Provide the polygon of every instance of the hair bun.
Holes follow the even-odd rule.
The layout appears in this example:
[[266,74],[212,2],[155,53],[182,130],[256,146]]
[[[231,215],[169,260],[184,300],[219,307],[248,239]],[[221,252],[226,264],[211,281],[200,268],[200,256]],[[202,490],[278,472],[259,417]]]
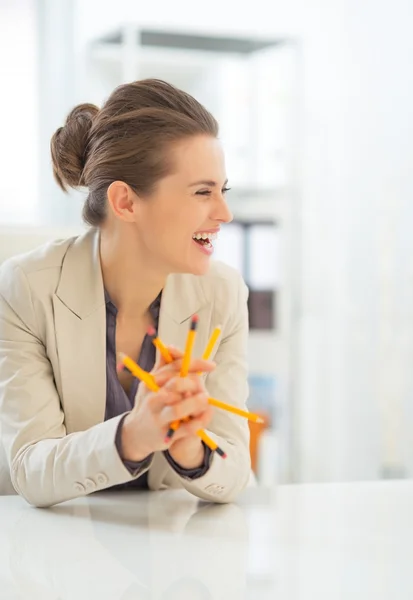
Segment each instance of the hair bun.
[[87,157],[87,149],[90,131],[95,117],[99,111],[98,107],[92,104],[80,104],[69,113],[64,126],[57,129],[51,140],[51,152],[54,177],[61,188],[66,191],[68,187],[76,188],[87,185],[87,182],[83,181],[82,175]]

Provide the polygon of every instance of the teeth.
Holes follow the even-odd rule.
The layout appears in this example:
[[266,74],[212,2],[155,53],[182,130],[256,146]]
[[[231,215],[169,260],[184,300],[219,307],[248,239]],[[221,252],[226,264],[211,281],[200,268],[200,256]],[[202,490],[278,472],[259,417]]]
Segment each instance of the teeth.
[[197,233],[192,236],[194,240],[195,239],[199,239],[198,240],[202,239],[204,240],[208,239],[211,241],[215,240],[217,237],[217,233],[210,233],[200,232],[202,233]]

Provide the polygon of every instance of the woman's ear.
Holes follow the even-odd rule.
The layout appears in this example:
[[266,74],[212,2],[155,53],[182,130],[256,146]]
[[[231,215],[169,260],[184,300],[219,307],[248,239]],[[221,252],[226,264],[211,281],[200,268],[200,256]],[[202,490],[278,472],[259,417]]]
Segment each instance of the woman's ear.
[[127,184],[121,181],[114,181],[109,185],[107,192],[107,199],[109,208],[116,217],[126,222],[135,222],[136,203],[137,197],[135,193]]

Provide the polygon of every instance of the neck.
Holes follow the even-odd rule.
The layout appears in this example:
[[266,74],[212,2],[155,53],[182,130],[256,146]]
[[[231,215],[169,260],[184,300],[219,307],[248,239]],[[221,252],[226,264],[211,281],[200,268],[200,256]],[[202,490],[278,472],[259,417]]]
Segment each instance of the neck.
[[155,268],[148,257],[144,255],[139,243],[133,235],[128,236],[128,232],[114,233],[102,229],[100,239],[100,256],[103,280],[105,288],[121,315],[125,318],[142,318],[147,312],[150,305],[162,290],[165,284],[167,273]]

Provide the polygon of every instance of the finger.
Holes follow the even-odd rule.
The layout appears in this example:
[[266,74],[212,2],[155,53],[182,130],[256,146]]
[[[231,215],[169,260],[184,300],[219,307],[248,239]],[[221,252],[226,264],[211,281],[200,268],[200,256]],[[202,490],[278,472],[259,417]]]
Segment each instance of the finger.
[[[201,370],[207,372],[214,370],[216,366],[215,362],[208,360],[204,360],[200,358],[190,360],[189,371],[192,372],[197,372]],[[176,371],[180,371],[183,362],[181,358],[178,358],[172,362],[161,366],[157,368],[152,370],[152,374],[156,374],[165,371],[173,370]]]
[[194,420],[208,409],[208,401],[206,393],[201,393],[192,396],[181,401],[163,408],[160,415],[160,422],[165,425],[168,425],[177,420],[182,420],[190,416],[194,417]]
[[[203,372],[208,373],[212,371],[216,368],[216,363],[212,361],[208,360],[204,360],[200,358],[196,359],[191,359],[188,369],[189,373],[194,373]],[[172,363],[179,372],[181,370],[183,359],[178,359]]]
[[[157,385],[160,387],[164,385],[167,381],[180,372],[182,361],[180,359],[153,371],[151,371]],[[216,364],[210,361],[205,361],[201,359],[195,359],[190,363],[189,373],[197,373],[201,372],[206,373],[212,372],[215,368]]]
[[172,389],[162,388],[157,392],[150,393],[147,399],[148,406],[153,413],[160,413],[165,407],[173,405],[183,401],[185,399],[190,398],[198,394],[204,394],[207,398],[208,396],[201,385],[200,388],[190,392],[177,392]]
[[160,388],[164,387],[166,383],[177,376],[177,371],[169,366],[166,366],[156,373],[151,373],[153,379],[158,387]]
[[184,397],[190,395],[203,391],[203,384],[199,376],[193,374],[183,378],[176,376],[168,380],[164,387],[166,390],[180,394]]
[[170,353],[174,360],[182,359],[184,354],[183,351],[176,347],[171,345],[172,346],[167,346],[168,349]]
[[180,428],[182,428],[184,434],[189,435],[193,435],[197,433],[200,429],[204,429],[210,424],[213,415],[213,411],[210,406],[207,406],[205,410],[194,418],[185,422],[181,424]]
[[176,440],[180,439],[184,437],[193,436],[197,435],[198,431],[202,430],[207,428],[211,421],[212,416],[212,412],[208,407],[203,413],[192,419],[186,423],[181,422],[179,428],[175,434],[173,439]]
[[159,413],[166,407],[177,403],[182,400],[182,394],[174,393],[176,392],[166,390],[165,388],[161,388],[159,392],[150,393],[147,399],[147,404],[149,409],[154,413]]

